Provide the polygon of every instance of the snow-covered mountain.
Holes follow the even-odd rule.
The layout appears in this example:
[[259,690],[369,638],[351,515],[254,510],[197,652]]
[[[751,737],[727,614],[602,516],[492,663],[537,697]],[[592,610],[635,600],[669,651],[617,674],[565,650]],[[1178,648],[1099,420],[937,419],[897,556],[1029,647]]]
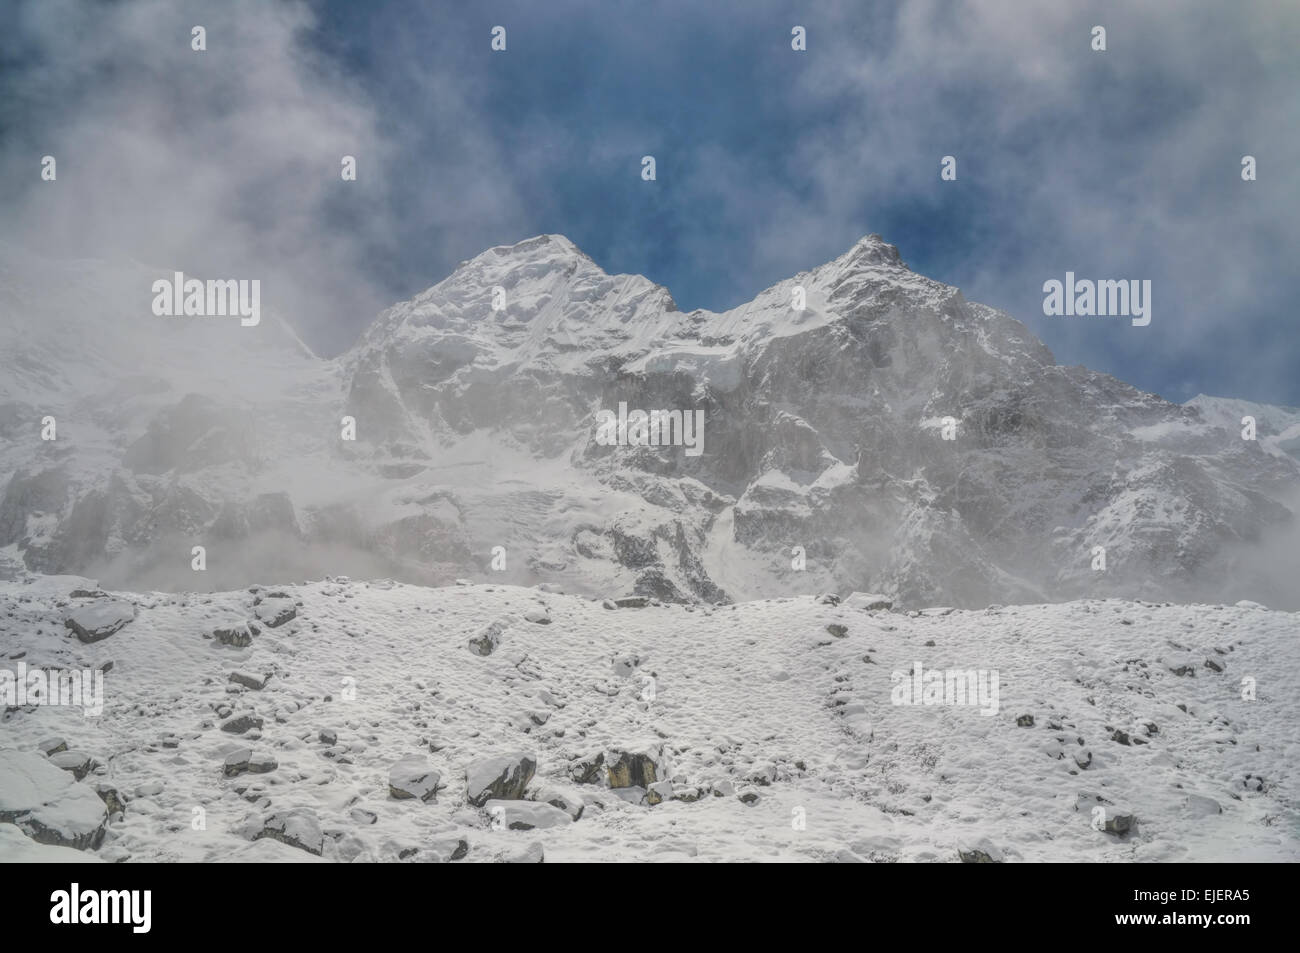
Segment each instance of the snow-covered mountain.
[[[247,329],[235,318],[156,318],[149,309],[151,282],[168,271],[90,262],[42,262],[8,249],[0,253],[0,550],[15,570],[91,574],[107,584],[186,591],[343,573],[439,584],[458,578],[558,585],[571,591],[711,602],[828,591],[882,591],[909,605],[1031,602],[1103,596],[1294,603],[1289,581],[1268,576],[1278,550],[1293,553],[1297,476],[1284,417],[1255,442],[1241,439],[1237,408],[1200,399],[1179,406],[1082,367],[1062,367],[1022,323],[906,268],[894,247],[870,235],[836,260],[773,286],[731,312],[679,311],[666,289],[640,276],[608,275],[564,237],[543,236],[486,251],[425,292],[382,313],[351,350],[334,361],[314,357],[275,310],[273,286],[263,290],[267,317]],[[704,412],[702,453],[671,447],[604,446],[596,440],[598,413],[626,408]],[[192,547],[206,547],[206,572],[191,569]],[[45,416],[57,419],[57,440],[40,440]],[[344,417],[354,419],[356,440],[344,440]],[[1105,571],[1096,569],[1095,547],[1105,547]]]
[[1228,429],[1242,429],[1245,417],[1254,417],[1257,440],[1266,451],[1300,458],[1300,409],[1200,394],[1186,402],[1185,406],[1196,408],[1207,422]]

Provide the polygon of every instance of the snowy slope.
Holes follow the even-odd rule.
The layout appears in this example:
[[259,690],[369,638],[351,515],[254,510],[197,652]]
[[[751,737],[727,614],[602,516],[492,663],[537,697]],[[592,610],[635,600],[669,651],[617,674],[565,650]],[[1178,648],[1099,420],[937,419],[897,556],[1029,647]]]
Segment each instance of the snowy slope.
[[1208,423],[1227,429],[1241,430],[1243,417],[1250,416],[1255,418],[1258,442],[1269,452],[1300,457],[1300,409],[1259,403],[1237,399],[1209,396],[1201,394],[1187,401],[1185,406],[1196,408]]
[[[111,660],[102,716],[52,706],[5,711],[0,756],[35,778],[51,738],[63,738],[71,752],[56,754],[66,769],[93,764],[83,781],[48,789],[96,788],[119,803],[94,856],[107,860],[326,860],[514,860],[787,860],[956,861],[961,853],[1011,861],[1297,860],[1300,856],[1295,692],[1300,626],[1294,616],[1252,606],[1166,605],[1111,600],[979,610],[869,611],[862,596],[834,605],[803,597],[712,607],[656,605],[613,609],[581,597],[507,586],[422,587],[345,580],[209,594],[100,593],[84,578],[29,577],[0,587],[2,666],[98,667]],[[1000,679],[999,710],[891,704],[891,673],[922,667],[997,670]],[[470,805],[467,778],[480,760],[518,752],[537,763],[525,798]],[[108,597],[135,605],[135,618],[101,641],[85,645],[65,632],[63,620],[79,607]],[[594,755],[614,765],[622,752],[652,766],[660,803],[650,805],[640,788],[612,790]],[[22,861],[61,848],[36,844],[0,823],[0,858]],[[57,818],[62,794],[19,793],[9,776],[0,781],[0,806],[44,797]],[[241,746],[271,770],[225,778],[222,767]],[[205,636],[252,619],[259,629],[248,646],[236,647]],[[1108,819],[1136,817],[1127,834],[1093,829],[1094,806]],[[393,777],[434,799],[392,797]],[[241,735],[222,730],[247,716],[262,722]],[[1241,697],[1245,676],[1258,679],[1256,700]],[[533,829],[492,829],[495,819]]]

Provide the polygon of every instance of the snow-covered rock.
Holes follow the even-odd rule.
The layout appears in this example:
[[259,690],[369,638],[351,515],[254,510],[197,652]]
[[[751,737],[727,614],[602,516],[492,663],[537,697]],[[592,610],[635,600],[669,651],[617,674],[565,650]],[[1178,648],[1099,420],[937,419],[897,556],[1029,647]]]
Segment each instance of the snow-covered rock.
[[283,596],[272,595],[270,596],[258,596],[255,600],[253,611],[257,619],[269,628],[275,628],[295,618],[297,609],[293,600]]
[[323,853],[325,838],[317,817],[312,811],[300,808],[275,813],[264,819],[261,830],[257,833],[256,838],[270,838],[320,857]]
[[211,633],[211,637],[220,644],[240,648],[252,645],[254,637],[260,633],[260,629],[256,624],[249,622],[240,622],[214,628]]
[[68,847],[50,845],[29,838],[14,824],[0,823],[0,863],[43,863],[58,864],[81,863],[102,863],[102,859],[93,853]]
[[647,788],[661,778],[664,771],[663,745],[649,744],[632,750],[616,749],[605,752],[604,759],[607,782],[612,789],[634,787]]
[[883,595],[858,592],[854,592],[842,601],[843,605],[850,608],[857,608],[869,611],[892,609],[892,600]]
[[479,656],[489,656],[500,646],[503,634],[507,628],[505,621],[497,620],[483,627],[469,640],[468,645],[470,651]]
[[409,756],[398,761],[390,768],[388,780],[390,797],[397,799],[417,799],[421,801],[428,801],[434,799],[441,780],[440,773],[431,767],[423,756]]
[[517,752],[479,759],[471,763],[466,770],[466,795],[469,803],[480,807],[492,799],[511,800],[523,798],[527,786],[534,776],[537,766],[537,760],[533,755]]
[[32,839],[42,844],[81,849],[98,847],[103,838],[108,819],[105,804],[90,786],[80,782],[38,753],[5,748],[0,750],[0,824],[13,824]]
[[67,616],[65,624],[77,637],[82,643],[94,643],[110,637],[136,617],[136,606],[126,602],[110,599],[103,599],[75,607]]
[[271,772],[279,766],[275,758],[267,754],[255,754],[250,748],[239,748],[227,755],[223,763],[223,773],[225,777],[235,777],[247,773],[259,774]]
[[70,750],[66,750],[49,755],[50,762],[60,769],[70,772],[77,781],[83,780],[90,772],[96,763],[93,757],[82,752]]
[[559,826],[566,826],[574,820],[567,812],[548,803],[513,800],[494,800],[489,800],[483,805],[490,818],[493,828],[516,830],[544,829]]

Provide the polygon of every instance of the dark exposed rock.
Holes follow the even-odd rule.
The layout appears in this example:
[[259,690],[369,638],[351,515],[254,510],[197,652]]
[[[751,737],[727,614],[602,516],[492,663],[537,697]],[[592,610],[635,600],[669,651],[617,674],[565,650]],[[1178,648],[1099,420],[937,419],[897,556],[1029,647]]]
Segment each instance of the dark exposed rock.
[[501,637],[507,627],[506,623],[499,621],[495,621],[481,629],[474,637],[469,640],[468,647],[474,654],[485,657],[492,654],[499,646],[501,642]]
[[657,756],[649,753],[620,750],[615,750],[608,753],[605,762],[607,780],[610,788],[648,787],[657,781]]
[[229,680],[232,683],[241,685],[251,690],[263,690],[271,678],[271,674],[253,674],[245,672],[238,671],[230,673]]
[[223,773],[225,777],[235,777],[245,773],[267,773],[279,766],[276,760],[268,755],[254,755],[251,749],[242,748],[236,750],[226,757],[223,764]]
[[263,725],[263,718],[250,714],[243,714],[224,721],[220,726],[222,731],[234,734],[243,734],[253,729],[260,729]]
[[521,799],[528,784],[535,774],[537,763],[533,756],[518,752],[484,758],[470,764],[466,772],[466,786],[467,800],[474,806],[481,807],[492,799],[507,800]]
[[246,647],[251,645],[254,637],[260,634],[260,628],[253,622],[242,622],[215,628],[211,634],[213,639],[221,644],[236,647]]

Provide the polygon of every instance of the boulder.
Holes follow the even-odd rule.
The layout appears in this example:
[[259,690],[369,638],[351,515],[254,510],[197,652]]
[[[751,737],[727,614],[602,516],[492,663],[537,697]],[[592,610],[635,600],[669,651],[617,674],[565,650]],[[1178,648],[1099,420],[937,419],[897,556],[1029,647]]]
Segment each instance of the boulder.
[[566,826],[574,822],[572,817],[563,810],[547,803],[515,800],[499,800],[493,799],[486,802],[484,806],[492,820],[492,827],[514,830],[543,829],[560,826]]
[[425,757],[414,755],[399,760],[389,768],[389,793],[391,798],[400,800],[415,799],[425,802],[433,800],[440,784],[440,773],[429,766]]
[[528,799],[550,805],[564,811],[573,820],[580,820],[585,808],[585,804],[581,798],[552,785],[544,785],[528,791]]
[[116,788],[103,782],[93,784],[93,788],[104,803],[110,817],[125,813],[126,799]]
[[252,645],[253,637],[261,633],[259,627],[251,622],[238,622],[230,625],[214,628],[210,636],[220,644],[236,647],[246,647]]
[[267,597],[259,596],[254,600],[254,616],[269,628],[276,628],[296,618],[296,605],[293,599],[279,594]]
[[264,723],[263,718],[250,714],[242,714],[224,721],[220,727],[222,731],[234,734],[243,734],[254,729],[261,729]]
[[265,819],[261,830],[253,839],[270,838],[317,856],[322,856],[325,838],[316,815],[309,810],[300,808],[273,814]]
[[1127,814],[1112,814],[1105,818],[1103,829],[1107,832],[1123,837],[1136,829],[1137,819],[1135,815]]
[[858,592],[854,592],[842,601],[843,605],[868,611],[887,610],[892,608],[893,600],[883,595]]
[[269,674],[252,674],[240,671],[235,671],[230,674],[229,679],[231,683],[238,684],[251,690],[263,690],[272,676]]
[[662,757],[662,746],[657,746],[651,750],[636,751],[616,749],[605,753],[605,765],[608,784],[612,789],[635,787],[647,788],[659,779],[659,770]]
[[963,863],[1002,863],[1003,859],[1000,851],[990,845],[985,844],[980,846],[973,846],[958,849],[959,860]]
[[432,848],[437,855],[447,861],[457,861],[462,859],[468,854],[470,847],[469,842],[462,838],[448,838],[436,841],[432,844]]
[[54,754],[50,756],[50,762],[60,769],[70,772],[78,782],[83,780],[95,766],[95,760],[90,756],[78,751],[65,750]]
[[238,748],[225,758],[223,765],[223,775],[228,778],[237,776],[247,773],[266,773],[276,769],[278,765],[275,759],[267,755],[254,755],[250,748]]
[[505,853],[498,858],[498,862],[509,863],[544,863],[544,852],[543,845],[539,842],[534,842],[522,849]]
[[481,629],[468,643],[468,647],[474,654],[484,657],[491,655],[499,646],[501,642],[501,637],[507,627],[505,623],[498,620]]
[[569,774],[577,783],[584,784],[594,783],[601,778],[601,770],[604,766],[604,752],[596,752],[589,755],[578,758],[571,762],[569,768]]
[[517,800],[523,798],[526,787],[535,774],[537,763],[533,756],[519,752],[480,759],[470,764],[466,772],[466,791],[468,803],[481,808],[490,800]]
[[81,850],[98,847],[102,843],[108,820],[107,807],[90,785],[78,781],[68,772],[61,770],[37,752],[0,749],[0,823],[13,824],[38,843]]
[[109,637],[135,618],[136,608],[130,603],[114,599],[100,599],[78,607],[71,611],[65,619],[65,627],[70,628],[80,641],[87,644],[97,642]]
[[104,863],[102,857],[97,854],[67,847],[55,846],[38,842],[28,837],[14,824],[0,824],[0,862],[20,864],[37,863],[59,864],[80,863]]

